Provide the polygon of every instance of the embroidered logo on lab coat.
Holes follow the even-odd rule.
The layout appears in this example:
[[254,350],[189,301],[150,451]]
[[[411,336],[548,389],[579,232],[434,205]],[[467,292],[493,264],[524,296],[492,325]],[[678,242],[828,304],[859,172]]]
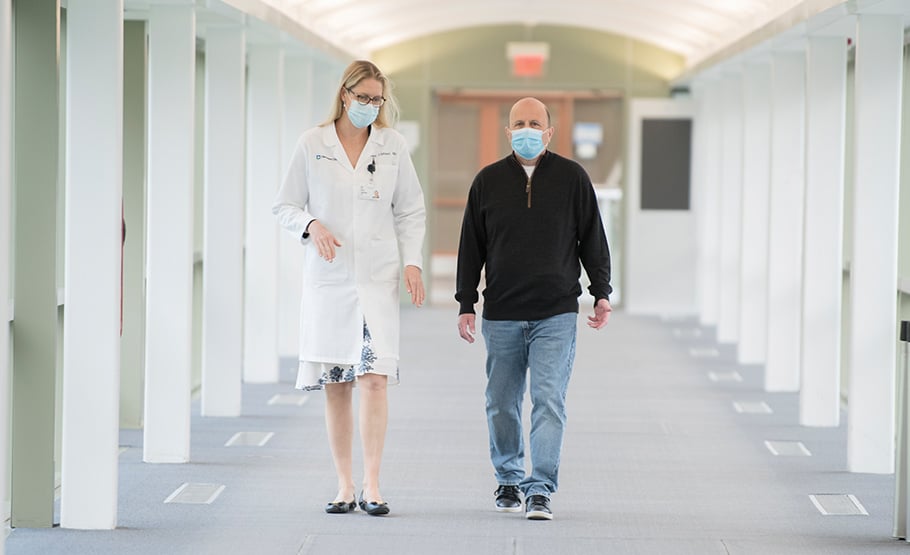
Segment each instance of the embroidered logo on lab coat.
[[327,155],[321,154],[316,154],[314,159],[319,160],[324,159],[326,160],[337,161],[337,159],[333,157]]

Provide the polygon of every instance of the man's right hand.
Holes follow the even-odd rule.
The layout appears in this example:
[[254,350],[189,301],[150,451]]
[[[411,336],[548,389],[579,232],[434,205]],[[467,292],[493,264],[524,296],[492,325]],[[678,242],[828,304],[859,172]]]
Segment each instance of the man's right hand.
[[469,343],[473,343],[475,340],[475,314],[470,313],[459,314],[458,321],[458,329],[460,337]]

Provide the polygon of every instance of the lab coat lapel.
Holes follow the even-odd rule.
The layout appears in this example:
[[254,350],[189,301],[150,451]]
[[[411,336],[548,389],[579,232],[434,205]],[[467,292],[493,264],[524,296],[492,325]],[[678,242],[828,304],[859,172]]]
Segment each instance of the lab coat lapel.
[[375,126],[372,127],[368,140],[361,153],[356,165],[352,166],[337,134],[334,124],[325,126],[323,133],[323,140],[326,146],[332,149],[333,155],[341,162],[342,166],[352,172],[356,172],[357,168],[362,166],[364,160],[371,159],[382,149],[380,148],[384,143],[384,130]]
[[[384,129],[372,126],[370,130],[370,134],[358,160],[357,165],[353,168],[356,173],[357,168],[366,167],[369,163],[374,161],[375,156],[381,151],[381,147],[384,143]],[[339,143],[339,148],[342,150]]]
[[352,166],[338,136],[334,124],[324,126],[323,131],[323,141],[326,147],[330,148],[334,156],[342,167],[352,173],[353,173],[355,168]]

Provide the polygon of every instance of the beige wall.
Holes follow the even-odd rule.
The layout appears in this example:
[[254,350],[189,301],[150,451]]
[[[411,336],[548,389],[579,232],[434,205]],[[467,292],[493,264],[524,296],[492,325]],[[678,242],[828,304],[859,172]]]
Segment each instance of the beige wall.
[[[429,167],[427,138],[432,136],[433,90],[459,88],[505,90],[576,90],[605,89],[619,91],[626,97],[645,96],[666,96],[669,92],[668,79],[680,73],[684,66],[683,58],[652,45],[620,36],[582,28],[543,25],[533,27],[506,25],[478,27],[447,32],[414,39],[373,53],[372,59],[393,79],[396,96],[401,104],[403,120],[416,120],[420,123],[421,145],[414,154],[414,161],[422,181],[427,185]],[[512,77],[511,63],[506,56],[506,44],[513,41],[540,41],[550,43],[550,55],[543,77],[535,79]]]
[[[419,127],[420,144],[413,154],[414,163],[425,190],[428,206],[433,206],[435,195],[431,161],[432,151],[429,147],[438,130],[434,128],[434,92],[439,90],[470,89],[513,91],[518,95],[525,91],[608,91],[624,97],[666,97],[669,93],[669,79],[681,73],[684,67],[684,58],[655,46],[625,37],[593,30],[571,27],[543,25],[531,27],[520,25],[498,25],[462,29],[421,37],[374,52],[371,59],[393,80],[395,94],[401,105],[401,119],[416,121]],[[550,54],[541,78],[514,77],[511,73],[511,63],[506,54],[507,43],[516,41],[548,42]],[[451,295],[435,295],[433,290],[450,288],[449,284],[434,284],[432,279],[429,284],[431,298],[447,298]],[[437,218],[446,216],[431,209],[428,214],[428,230],[434,230]],[[614,245],[622,244],[621,237],[613,237]],[[626,151],[624,145],[620,145],[620,160]],[[427,245],[434,245],[434,237],[428,237]]]

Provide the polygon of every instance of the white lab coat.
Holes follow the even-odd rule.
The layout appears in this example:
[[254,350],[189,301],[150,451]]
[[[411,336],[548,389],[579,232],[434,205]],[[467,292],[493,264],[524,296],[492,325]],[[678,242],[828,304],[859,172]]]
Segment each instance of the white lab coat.
[[[272,210],[281,225],[299,239],[304,247],[304,265],[299,352],[299,361],[356,364],[361,360],[364,320],[370,328],[373,351],[377,358],[399,358],[399,283],[402,263],[422,268],[422,248],[425,232],[425,208],[423,194],[404,139],[395,129],[372,127],[369,138],[356,165],[352,167],[332,124],[307,130],[300,138],[285,179]],[[312,219],[318,219],[340,242],[334,261],[330,263],[320,257],[317,248],[301,236]]]

